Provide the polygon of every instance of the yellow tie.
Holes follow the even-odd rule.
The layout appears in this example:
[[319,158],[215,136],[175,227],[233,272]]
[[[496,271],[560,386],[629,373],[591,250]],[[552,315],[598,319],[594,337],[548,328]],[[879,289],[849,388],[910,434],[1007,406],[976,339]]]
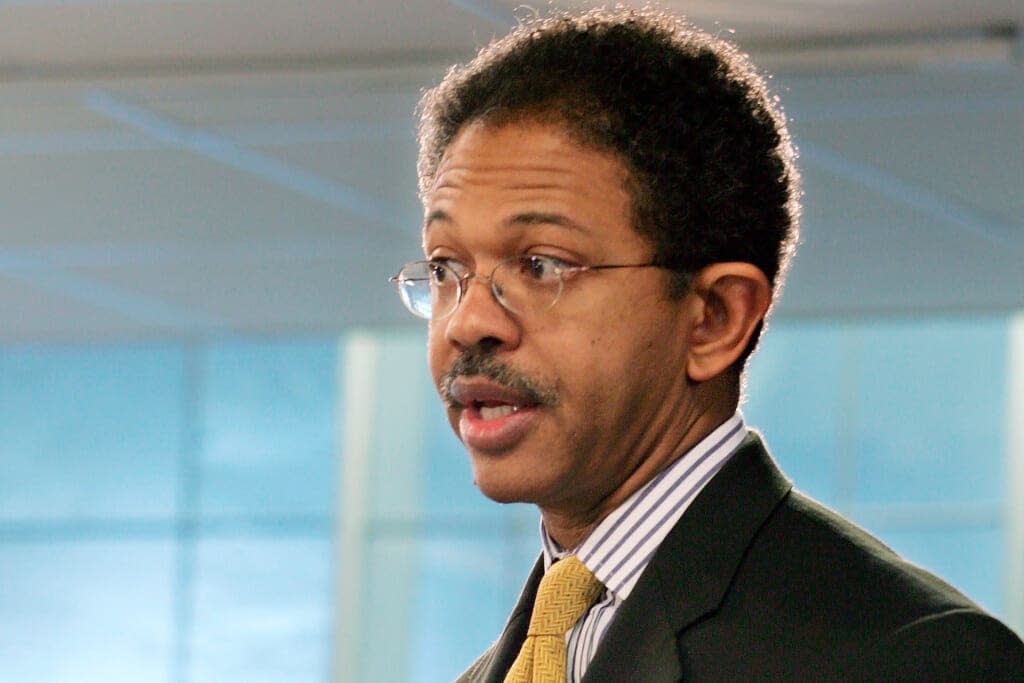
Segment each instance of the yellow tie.
[[575,556],[570,555],[552,565],[541,580],[532,613],[527,636],[519,653],[505,679],[505,683],[566,683],[566,634],[587,610],[602,591],[604,586]]

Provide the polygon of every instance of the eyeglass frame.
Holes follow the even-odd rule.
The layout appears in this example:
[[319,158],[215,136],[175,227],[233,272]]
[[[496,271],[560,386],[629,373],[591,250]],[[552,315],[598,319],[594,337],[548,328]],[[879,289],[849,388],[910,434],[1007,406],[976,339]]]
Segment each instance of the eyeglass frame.
[[[551,262],[555,265],[559,283],[558,292],[546,310],[552,308],[559,299],[565,284],[564,273],[576,274],[591,271],[632,268],[658,268],[680,272],[661,263],[653,262],[634,264],[604,264],[582,265],[567,263],[556,257],[540,254],[519,254],[501,259],[492,269],[490,275],[481,275],[476,271],[469,271],[461,275],[449,264],[455,260],[420,259],[405,263],[396,274],[389,277],[388,281],[394,283],[404,306],[415,316],[428,321],[444,320],[454,314],[459,308],[468,289],[465,283],[477,276],[484,278],[490,283],[491,294],[504,309],[516,315],[523,315],[523,312],[511,308],[503,299],[494,280],[494,274],[503,266],[512,262],[530,259],[541,259]],[[407,303],[406,297],[402,295],[401,288],[403,280],[400,275],[408,268],[418,264],[425,264],[429,266],[439,266],[449,271],[455,276],[456,294],[455,302],[450,311],[441,316],[432,316],[428,317],[421,315]]]

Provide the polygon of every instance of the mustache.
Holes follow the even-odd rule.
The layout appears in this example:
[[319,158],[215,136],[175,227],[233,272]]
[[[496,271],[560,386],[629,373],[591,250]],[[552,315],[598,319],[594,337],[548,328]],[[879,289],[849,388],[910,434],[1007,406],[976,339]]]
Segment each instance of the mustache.
[[442,378],[439,387],[439,392],[443,400],[450,406],[458,404],[452,395],[451,388],[456,379],[465,376],[483,376],[523,397],[529,403],[542,406],[552,407],[558,404],[558,394],[553,388],[542,382],[533,379],[496,359],[491,352],[473,346],[462,352],[456,361]]

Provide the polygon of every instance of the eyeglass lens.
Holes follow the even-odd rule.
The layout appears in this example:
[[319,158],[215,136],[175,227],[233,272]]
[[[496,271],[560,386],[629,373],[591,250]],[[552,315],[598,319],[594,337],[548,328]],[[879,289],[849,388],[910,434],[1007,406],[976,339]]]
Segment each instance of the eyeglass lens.
[[[562,282],[560,272],[553,260],[535,256],[524,256],[504,260],[497,265],[489,279],[492,293],[504,307],[515,313],[530,314],[548,309],[555,303],[561,291]],[[399,292],[404,303],[415,315],[428,319],[439,319],[450,315],[459,304],[461,290],[469,286],[468,278],[462,278],[449,266],[440,262],[418,261],[406,265],[398,276]]]

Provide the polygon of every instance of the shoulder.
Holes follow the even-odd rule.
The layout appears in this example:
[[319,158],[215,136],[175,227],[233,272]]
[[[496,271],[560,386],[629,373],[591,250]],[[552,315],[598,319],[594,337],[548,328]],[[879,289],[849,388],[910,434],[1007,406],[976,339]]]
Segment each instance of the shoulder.
[[891,631],[930,615],[980,609],[968,598],[948,583],[921,567],[906,560],[874,536],[851,521],[797,491],[792,491],[756,535],[749,549],[748,561],[741,571],[752,589],[784,584],[798,590],[803,596],[801,610],[828,617],[836,627],[848,629],[847,636]]
[[858,681],[1024,681],[1024,645],[1016,635],[1002,623],[978,610],[962,608],[926,616],[908,623],[895,630],[862,657],[852,661],[844,674],[845,680]]
[[750,547],[751,568],[768,580],[791,580],[799,577],[807,594],[830,599],[822,608],[850,610],[857,615],[862,629],[870,613],[872,622],[898,624],[905,620],[962,608],[978,608],[972,601],[946,582],[921,567],[906,560],[873,535],[838,513],[794,490],[784,500],[755,536]]
[[[756,534],[734,579],[733,588],[721,606],[723,614],[779,643],[779,647],[800,660],[798,664],[781,656],[778,666],[808,666],[842,680],[1010,680],[999,677],[1012,671],[1015,680],[1024,680],[1024,646],[1014,633],[942,579],[904,559],[869,533],[833,511],[794,490],[787,495]],[[992,677],[951,676],[951,672],[994,672]]]

